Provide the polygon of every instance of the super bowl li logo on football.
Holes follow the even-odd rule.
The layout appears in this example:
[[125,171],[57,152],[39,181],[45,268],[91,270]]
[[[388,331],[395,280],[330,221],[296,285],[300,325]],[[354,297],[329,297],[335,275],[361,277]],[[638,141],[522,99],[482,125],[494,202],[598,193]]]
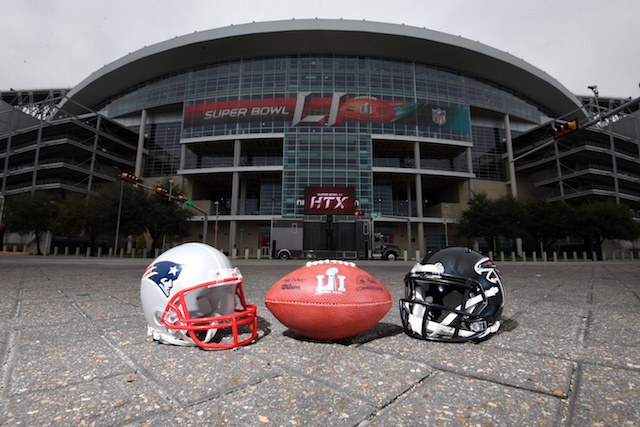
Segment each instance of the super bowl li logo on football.
[[338,274],[340,270],[336,267],[330,267],[324,272],[326,274],[316,275],[317,281],[316,294],[327,294],[325,293],[341,294],[346,292],[345,284],[345,280],[346,276]]

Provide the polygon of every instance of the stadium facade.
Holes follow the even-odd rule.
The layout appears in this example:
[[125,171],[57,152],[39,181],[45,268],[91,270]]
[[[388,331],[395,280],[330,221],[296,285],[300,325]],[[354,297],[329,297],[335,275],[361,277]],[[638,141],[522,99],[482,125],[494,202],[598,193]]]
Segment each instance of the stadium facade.
[[[302,220],[306,249],[352,249],[356,223],[363,220],[411,254],[454,243],[452,228],[473,193],[482,191],[493,197],[509,194],[525,199],[536,197],[550,200],[579,201],[591,198],[611,198],[640,210],[640,154],[637,135],[622,136],[603,126],[599,99],[595,112],[551,76],[516,57],[474,41],[421,28],[363,21],[314,19],[245,24],[191,34],[146,47],[101,68],[67,93],[56,105],[47,126],[65,120],[76,123],[92,116],[95,142],[112,134],[109,147],[86,144],[94,162],[84,170],[88,177],[106,181],[119,179],[113,165],[150,181],[171,177],[215,226],[206,239],[229,252],[267,255],[274,250],[273,224],[282,220]],[[15,170],[7,166],[32,160],[20,160],[8,141],[11,131],[0,138],[4,146],[3,194],[25,190]],[[553,139],[553,124],[574,120],[587,126],[566,137],[563,146]],[[101,124],[122,125],[124,134],[99,131]],[[202,232],[203,215],[193,217],[194,238]],[[33,190],[41,181],[22,173],[25,184]],[[624,108],[609,119],[623,117],[634,109]],[[312,210],[313,206],[338,209],[332,212]],[[37,140],[37,124],[31,129],[32,140]],[[33,171],[46,168],[35,160]]]

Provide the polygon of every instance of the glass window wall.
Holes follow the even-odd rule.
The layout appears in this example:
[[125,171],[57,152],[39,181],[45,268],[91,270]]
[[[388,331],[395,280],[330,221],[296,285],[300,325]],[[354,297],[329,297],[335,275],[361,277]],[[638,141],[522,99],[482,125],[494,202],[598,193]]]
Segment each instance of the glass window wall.
[[[278,214],[289,215],[300,213],[294,201],[303,198],[306,186],[354,187],[362,210],[387,214],[399,210],[403,198],[389,193],[391,186],[373,186],[372,166],[411,167],[412,153],[372,152],[371,133],[473,142],[473,170],[479,179],[505,181],[506,175],[501,157],[503,151],[501,130],[471,125],[471,110],[475,107],[510,115],[523,122],[538,123],[549,114],[540,105],[493,82],[442,67],[412,62],[372,57],[321,55],[298,55],[287,57],[261,57],[208,65],[152,80],[115,96],[99,107],[113,117],[137,115],[142,108],[152,111],[154,107],[182,110],[183,122],[154,125],[149,133],[149,153],[144,176],[154,177],[174,175],[179,167],[181,139],[214,137],[271,133],[285,136],[279,160],[273,159],[270,152],[258,153],[251,158],[266,165],[283,164],[282,183],[272,183],[260,190],[261,204],[249,208],[264,213],[274,213],[268,201],[277,201]],[[186,168],[231,166],[233,152],[214,145],[188,144]],[[433,156],[422,152],[422,167],[439,170],[467,171],[466,154],[452,159]],[[294,117],[297,105],[303,113]],[[331,114],[333,103],[339,108]]]

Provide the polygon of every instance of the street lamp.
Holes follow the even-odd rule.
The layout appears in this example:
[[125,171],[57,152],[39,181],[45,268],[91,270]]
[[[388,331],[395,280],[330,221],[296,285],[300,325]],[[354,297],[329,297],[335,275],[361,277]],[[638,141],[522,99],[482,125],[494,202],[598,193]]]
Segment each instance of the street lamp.
[[443,220],[445,235],[445,246],[447,247],[449,246],[448,231],[448,227],[447,220],[448,220],[447,216],[447,212],[448,204],[444,204],[443,206],[444,216]]
[[0,195],[0,248],[3,248],[4,244],[4,234],[2,230],[2,226],[4,213],[5,205],[5,197],[2,193],[2,195]]
[[217,244],[218,226],[219,204],[219,201],[215,201],[214,203],[216,208],[215,226],[214,231],[214,247],[217,248]]
[[[172,189],[173,179],[170,179],[169,181],[170,187],[169,185],[168,200],[171,201],[171,197]],[[162,251],[163,253],[165,250],[166,234],[163,234]]]
[[599,95],[598,85],[591,85],[587,87],[594,93],[594,97],[596,106],[596,111],[597,111],[596,115],[599,119],[600,115]]
[[[117,222],[115,235],[114,250],[114,255],[116,255],[118,251],[119,235],[120,226],[121,222],[121,216],[123,197],[123,191],[124,181],[125,180],[121,179],[121,187],[120,191],[118,211],[117,218]],[[120,168],[114,165],[113,168],[118,170],[118,171],[122,172]]]
[[407,198],[405,201],[407,208],[407,244],[409,259],[411,259],[412,247],[411,242],[412,236],[411,217],[411,213],[409,205],[409,201]]
[[119,238],[119,234],[121,219],[122,204],[123,198],[123,192],[124,180],[121,180],[121,187],[120,191],[119,202],[117,218],[117,222],[115,236],[114,251],[114,255],[116,255],[118,248]]

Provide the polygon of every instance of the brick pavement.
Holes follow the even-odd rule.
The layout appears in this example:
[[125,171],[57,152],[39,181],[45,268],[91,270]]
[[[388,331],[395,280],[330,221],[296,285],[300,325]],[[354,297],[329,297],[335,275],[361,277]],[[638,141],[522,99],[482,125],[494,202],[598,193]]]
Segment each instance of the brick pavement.
[[[432,343],[415,340],[403,334],[396,304],[372,330],[340,342],[310,342],[292,334],[273,317],[263,304],[267,289],[280,277],[301,265],[303,261],[235,260],[245,278],[244,290],[248,302],[258,305],[259,337],[252,345],[229,351],[211,351],[157,344],[148,339],[140,305],[139,280],[149,260],[0,256],[0,287],[3,295],[0,313],[0,426],[27,425],[111,425],[116,426],[215,425],[290,426],[302,425],[371,426],[449,425],[454,426],[598,426],[640,426],[640,335],[638,331],[640,300],[640,261],[621,262],[498,263],[504,275],[507,298],[503,326],[498,334],[479,344]],[[369,261],[356,263],[387,286],[395,302],[404,293],[403,276],[412,267],[410,262]]]

